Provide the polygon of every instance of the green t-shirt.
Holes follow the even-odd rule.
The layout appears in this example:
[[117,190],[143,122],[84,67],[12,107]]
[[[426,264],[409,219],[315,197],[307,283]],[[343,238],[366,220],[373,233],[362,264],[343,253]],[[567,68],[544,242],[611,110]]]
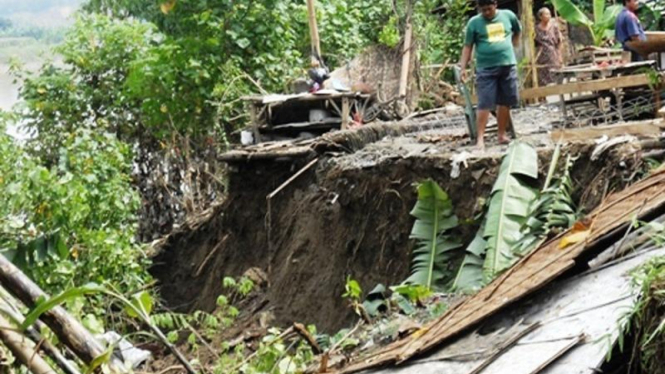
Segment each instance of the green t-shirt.
[[477,15],[471,18],[467,25],[466,30],[465,45],[470,46],[475,45],[476,63],[476,68],[488,68],[502,66],[516,65],[516,59],[512,43],[512,34],[521,32],[521,26],[519,20],[511,10],[497,10],[495,17],[491,20],[487,20],[481,15]]

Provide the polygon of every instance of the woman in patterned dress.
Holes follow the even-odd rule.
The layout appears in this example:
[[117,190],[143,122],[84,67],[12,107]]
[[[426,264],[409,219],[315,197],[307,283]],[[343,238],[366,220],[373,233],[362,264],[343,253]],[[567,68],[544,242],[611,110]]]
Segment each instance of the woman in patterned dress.
[[539,22],[536,27],[535,40],[537,49],[538,81],[539,86],[545,86],[556,81],[550,70],[560,68],[562,64],[562,59],[560,50],[561,42],[561,34],[556,24],[552,19],[551,14],[549,9],[545,7],[538,11]]

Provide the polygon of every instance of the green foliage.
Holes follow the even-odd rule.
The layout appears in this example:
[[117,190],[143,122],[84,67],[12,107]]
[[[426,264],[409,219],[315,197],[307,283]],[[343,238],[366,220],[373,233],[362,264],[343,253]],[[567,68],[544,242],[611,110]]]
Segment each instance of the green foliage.
[[93,282],[100,283],[110,281],[123,292],[139,288],[149,277],[146,271],[147,260],[138,244],[134,242],[138,196],[131,186],[131,153],[126,145],[117,141],[113,135],[81,129],[66,135],[62,147],[51,151],[57,156],[55,163],[48,167],[39,159],[29,154],[4,133],[0,137],[0,247],[6,256],[21,268],[49,293],[60,293],[71,286]]
[[345,293],[341,296],[349,299],[352,301],[356,301],[356,302],[360,300],[362,296],[362,290],[360,284],[349,276],[347,276],[345,287]]
[[392,291],[406,298],[412,303],[422,302],[426,298],[432,295],[432,290],[422,285],[401,284],[403,285],[392,287],[391,288]]
[[572,161],[569,155],[564,164],[562,173],[559,178],[555,178],[553,183],[550,183],[556,171],[560,149],[558,145],[553,157],[545,184],[537,199],[530,205],[528,219],[521,229],[522,237],[513,247],[513,251],[522,257],[539,246],[551,233],[555,234],[570,227],[577,221],[578,217],[572,196],[573,184],[569,171],[572,166]]
[[410,214],[416,218],[410,237],[417,240],[413,255],[413,263],[411,276],[404,282],[423,286],[429,289],[440,289],[452,275],[449,269],[449,263],[453,256],[454,250],[461,246],[458,240],[449,235],[449,231],[458,225],[458,221],[453,211],[452,203],[446,193],[432,179],[418,185],[418,201]]
[[47,300],[44,298],[38,301],[31,311],[26,315],[23,322],[19,327],[20,330],[25,330],[34,324],[41,315],[60,305],[68,300],[84,295],[93,294],[97,294],[103,292],[103,289],[99,286],[95,284],[91,284],[81,287],[75,288],[71,288]]
[[484,229],[483,237],[487,242],[487,249],[484,267],[484,279],[486,283],[511,266],[517,259],[516,254],[512,252],[512,247],[516,241],[520,239],[520,230],[528,217],[528,209],[530,205],[536,198],[536,190],[528,184],[535,182],[538,176],[538,158],[535,149],[526,143],[513,141],[501,165],[498,178],[493,187]]
[[616,5],[606,6],[606,0],[593,0],[592,6],[593,10],[593,20],[588,17],[583,10],[582,10],[570,0],[551,0],[554,6],[561,17],[573,25],[580,26],[582,25],[588,28],[593,38],[595,45],[600,46],[608,39],[613,37],[614,24],[618,15],[622,9],[622,5]]
[[151,314],[153,307],[154,302],[152,297],[149,293],[145,291],[138,292],[140,293],[135,293],[130,299],[130,305],[126,306],[124,311],[132,318],[138,318],[137,310],[148,316]]
[[[416,2],[415,15],[417,26],[416,31],[421,48],[421,63],[428,64],[444,63],[448,61],[453,63],[459,60],[464,40],[463,36],[468,19],[467,15],[473,11],[473,3],[466,0],[450,0],[436,1],[429,0]],[[432,15],[431,11],[439,6],[445,10],[444,16]],[[452,74],[448,79],[453,80]]]
[[146,55],[159,38],[154,28],[147,24],[136,21],[119,21],[99,16],[80,16],[67,34],[64,42],[55,49],[63,57],[64,67],[47,64],[35,76],[18,70],[16,74],[25,78],[20,97],[25,101],[21,122],[32,132],[34,148],[44,153],[51,159],[56,158],[53,154],[65,141],[68,134],[81,127],[114,133],[122,140],[137,135],[145,116],[137,105],[136,98],[130,96],[126,87],[132,61]]
[[[622,332],[619,342],[623,351],[624,336],[629,334],[633,337],[631,351],[635,353],[632,357],[631,366],[640,368],[644,373],[663,373],[662,359],[665,354],[665,321],[662,317],[662,311],[665,306],[665,257],[657,257],[644,264],[633,272],[633,287],[638,291],[639,297],[629,312],[624,315],[621,321]],[[665,231],[660,231],[661,236]]]
[[[305,372],[308,364],[312,362],[314,355],[309,345],[299,339],[294,341],[285,340],[282,330],[275,328],[268,330],[268,335],[264,336],[253,354],[246,359],[244,354],[245,349],[244,345],[240,344],[235,347],[234,351],[222,354],[218,360],[212,372],[218,374],[237,372],[252,374],[267,373],[288,374]],[[330,341],[329,337],[326,338]]]
[[400,35],[398,27],[398,21],[396,16],[392,16],[389,20],[387,24],[382,28],[379,34],[379,42],[391,48],[395,47],[399,44],[400,40]]
[[484,229],[485,225],[483,223],[477,232],[474,238],[464,251],[464,256],[451,287],[452,291],[460,291],[466,293],[473,293],[479,290],[485,283],[483,277],[483,267],[485,259],[485,255],[487,248],[487,242],[483,237]]
[[[245,117],[239,97],[263,89],[270,91],[285,91],[292,79],[304,75],[310,52],[305,2],[292,0],[242,1],[215,0],[175,1],[163,9],[152,0],[126,0],[120,1],[90,0],[85,8],[90,12],[106,13],[122,19],[139,19],[155,25],[162,36],[147,53],[128,60],[128,65],[132,66],[128,81],[128,94],[144,115],[143,121],[164,136],[176,129],[182,134],[206,135],[221,129],[244,124]],[[318,2],[317,13],[325,60],[330,67],[339,66],[370,44],[378,41],[378,33],[390,17],[390,2],[386,0],[374,1],[327,0]]]

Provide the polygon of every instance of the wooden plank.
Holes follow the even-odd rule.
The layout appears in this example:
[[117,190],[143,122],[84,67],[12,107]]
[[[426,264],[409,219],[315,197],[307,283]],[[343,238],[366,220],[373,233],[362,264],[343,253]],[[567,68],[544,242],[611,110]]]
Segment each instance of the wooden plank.
[[662,133],[665,122],[661,119],[653,120],[633,122],[623,123],[614,125],[571,129],[554,130],[551,134],[551,138],[554,142],[563,141],[567,142],[576,141],[587,141],[604,136],[613,137],[624,135],[647,136],[658,136]]
[[649,85],[650,81],[649,77],[645,74],[632,75],[598,80],[575,82],[564,84],[522,90],[519,97],[523,100],[527,100],[552,96],[556,96],[566,94],[600,91],[614,89]]

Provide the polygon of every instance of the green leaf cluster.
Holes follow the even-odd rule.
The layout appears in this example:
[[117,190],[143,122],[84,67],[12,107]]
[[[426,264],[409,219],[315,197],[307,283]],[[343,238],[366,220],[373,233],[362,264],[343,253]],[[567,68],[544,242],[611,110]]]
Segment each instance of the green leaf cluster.
[[0,135],[0,250],[49,293],[58,293],[75,285],[110,282],[123,291],[137,289],[150,279],[146,271],[147,259],[140,245],[135,242],[136,214],[139,204],[138,196],[131,184],[131,152],[128,146],[107,133],[95,133],[86,129],[79,129],[65,136],[65,143],[53,152],[57,157],[55,163],[47,163],[32,154],[4,133]]
[[440,187],[437,183],[430,179],[418,185],[418,201],[410,214],[416,218],[410,237],[416,240],[416,247],[413,253],[412,273],[405,283],[418,284],[430,289],[441,289],[453,274],[449,266],[455,254],[455,250],[462,246],[459,240],[448,233],[459,224],[453,209],[452,203],[449,197]]
[[575,203],[572,198],[573,184],[570,172],[573,161],[569,155],[566,159],[560,177],[554,178],[560,153],[560,146],[556,147],[546,181],[538,197],[532,204],[529,209],[528,219],[521,229],[522,237],[514,246],[513,251],[521,256],[526,255],[545,241],[550,234],[555,234],[572,226],[578,219]]
[[606,0],[593,0],[592,5],[593,13],[593,17],[589,18],[586,13],[570,0],[551,0],[559,15],[568,22],[577,26],[586,26],[589,30],[596,46],[601,46],[605,41],[614,37],[614,28],[616,19],[623,7],[620,5],[613,5],[607,6]]

